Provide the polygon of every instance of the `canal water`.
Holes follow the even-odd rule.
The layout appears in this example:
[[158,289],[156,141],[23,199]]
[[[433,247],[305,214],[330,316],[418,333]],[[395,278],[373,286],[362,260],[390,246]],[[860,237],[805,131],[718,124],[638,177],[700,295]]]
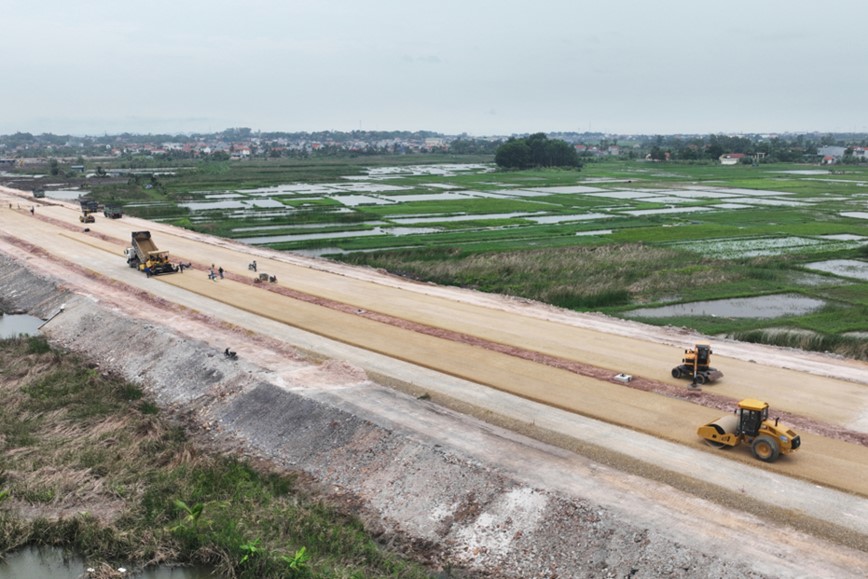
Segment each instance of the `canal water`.
[[22,314],[6,314],[0,316],[0,339],[14,338],[22,334],[30,336],[39,334],[38,328],[44,321],[33,316]]
[[[89,574],[84,560],[76,556],[70,556],[61,549],[54,547],[30,547],[8,554],[0,564],[0,579],[87,579]],[[164,566],[139,572],[128,571],[120,576],[132,579],[212,579],[221,577],[203,568],[178,567],[174,568]]]

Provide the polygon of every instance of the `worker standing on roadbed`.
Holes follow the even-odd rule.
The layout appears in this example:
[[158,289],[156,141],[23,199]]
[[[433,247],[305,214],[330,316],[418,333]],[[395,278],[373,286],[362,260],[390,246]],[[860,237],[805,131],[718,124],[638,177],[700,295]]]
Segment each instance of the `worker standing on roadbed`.
[[218,270],[220,279],[223,279],[224,277],[224,271],[221,265]]

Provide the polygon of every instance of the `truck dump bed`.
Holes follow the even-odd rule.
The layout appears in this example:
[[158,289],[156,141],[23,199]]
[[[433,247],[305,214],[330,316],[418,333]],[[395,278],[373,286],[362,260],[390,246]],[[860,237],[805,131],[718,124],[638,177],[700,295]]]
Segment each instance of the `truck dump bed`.
[[152,239],[149,231],[132,232],[132,244],[139,258],[142,262],[146,261],[151,253],[159,251]]
[[151,235],[149,231],[132,232],[132,252],[127,251],[128,261],[129,265],[146,272],[149,276],[176,272],[178,269],[169,262],[169,252],[159,250],[151,238]]

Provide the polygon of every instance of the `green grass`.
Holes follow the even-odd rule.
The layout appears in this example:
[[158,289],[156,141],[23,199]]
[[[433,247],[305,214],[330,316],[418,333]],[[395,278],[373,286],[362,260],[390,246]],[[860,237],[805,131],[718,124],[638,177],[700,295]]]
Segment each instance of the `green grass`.
[[815,333],[781,332],[771,332],[762,329],[732,332],[730,337],[737,340],[754,343],[769,344],[784,347],[823,352],[836,352],[849,357],[863,360],[868,359],[868,343],[864,339],[835,335],[827,335]]
[[[327,504],[291,476],[210,451],[191,440],[181,427],[162,416],[137,385],[101,374],[75,355],[46,350],[41,339],[20,338],[0,341],[0,394],[4,399],[0,415],[0,555],[26,545],[55,545],[84,555],[90,566],[112,563],[133,566],[162,561],[209,566],[222,576],[250,577],[376,577],[421,578],[429,575],[422,567],[401,558],[375,542],[358,519]],[[115,516],[105,518],[109,507]]]

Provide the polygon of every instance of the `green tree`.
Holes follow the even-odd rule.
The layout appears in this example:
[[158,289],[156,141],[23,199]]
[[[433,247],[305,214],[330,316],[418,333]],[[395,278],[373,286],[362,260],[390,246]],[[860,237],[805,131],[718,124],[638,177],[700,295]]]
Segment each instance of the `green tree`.
[[543,133],[537,133],[525,138],[518,139],[512,138],[498,148],[495,153],[495,162],[498,166],[506,168],[552,167],[580,167],[581,165],[574,147],[562,140],[556,139],[550,139]]
[[495,162],[499,167],[517,169],[529,168],[532,164],[531,149],[524,139],[511,139],[499,147],[495,153]]

